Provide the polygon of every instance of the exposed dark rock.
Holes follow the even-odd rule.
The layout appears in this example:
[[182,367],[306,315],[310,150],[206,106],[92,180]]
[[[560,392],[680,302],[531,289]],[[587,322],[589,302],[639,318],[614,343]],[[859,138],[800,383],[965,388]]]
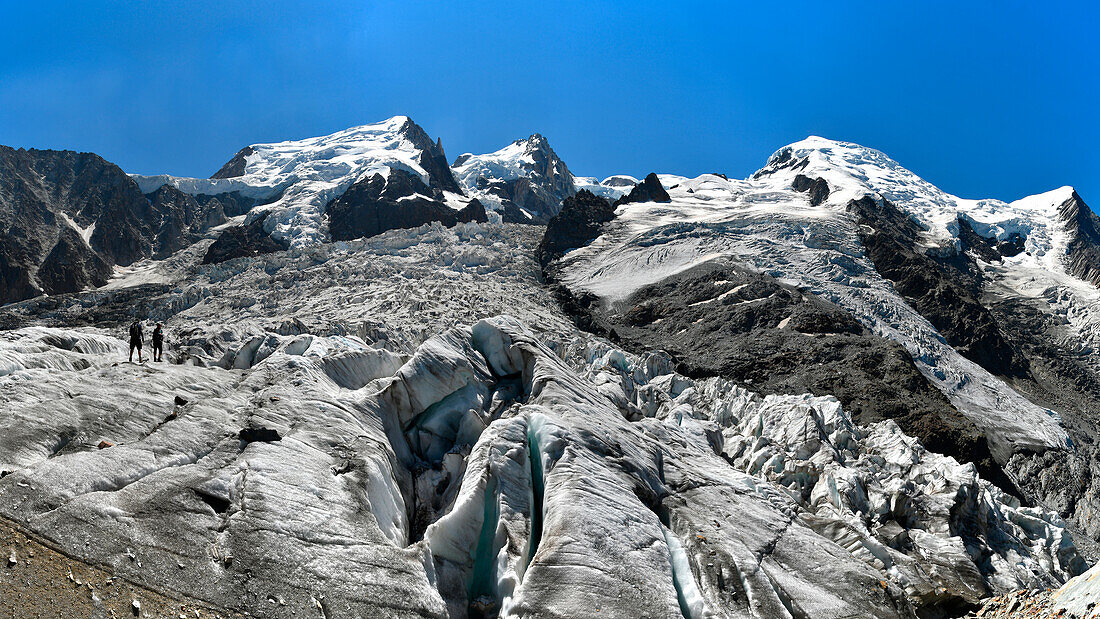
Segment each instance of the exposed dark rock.
[[663,203],[671,202],[671,198],[663,186],[655,173],[651,173],[646,176],[644,180],[633,188],[630,193],[619,198],[615,203],[616,207],[622,204],[631,203],[656,202]]
[[977,233],[967,219],[959,215],[958,220],[960,243],[964,252],[969,252],[986,262],[992,263],[1001,261],[1003,257],[1009,257],[1014,256],[1024,251],[1025,238],[1018,233],[1012,233],[1008,238],[999,241],[995,238],[983,237]]
[[38,242],[28,236],[25,230],[19,227],[11,227],[6,230],[0,229],[0,305],[11,303],[34,297],[42,293],[42,290],[33,279],[33,265],[37,262],[40,251]]
[[109,263],[127,265],[150,254],[149,240],[154,234],[151,208],[133,180],[116,166],[91,153],[14,149],[0,146],[0,229],[20,228],[30,243],[22,245],[37,254],[34,264],[24,265],[33,270],[55,244],[63,219],[56,213],[62,213],[83,228],[95,227],[89,238],[90,246]]
[[61,294],[104,284],[112,265],[128,265],[141,258],[163,256],[188,246],[210,227],[224,220],[217,204],[204,205],[172,188],[162,188],[148,197],[142,195],[137,183],[116,166],[91,153],[0,148],[0,303],[14,302],[42,294]]
[[214,264],[241,257],[250,257],[280,251],[284,251],[290,247],[286,241],[277,240],[264,230],[264,223],[266,214],[248,223],[231,227],[225,230],[208,249],[202,261],[203,264]]
[[821,204],[828,198],[830,191],[827,182],[822,178],[811,178],[802,174],[797,174],[792,184],[792,188],[800,192],[808,192],[811,206],[817,206]]
[[601,226],[615,217],[615,209],[608,201],[582,189],[574,195],[564,200],[561,211],[550,220],[543,237],[537,249],[537,256],[544,270],[553,261],[572,249],[584,246],[599,236]]
[[220,179],[240,177],[245,173],[246,157],[252,155],[254,151],[251,146],[246,146],[239,151],[214,174],[209,178],[216,179]]
[[1018,233],[1012,233],[1008,238],[997,242],[997,249],[1003,257],[1011,257],[1017,255],[1025,250],[1025,238]]
[[1071,235],[1067,250],[1067,269],[1070,273],[1095,285],[1100,287],[1100,219],[1084,202],[1075,190],[1069,198],[1060,205],[1058,211],[1060,218],[1065,222],[1067,231]]
[[165,184],[152,193],[146,196],[155,212],[159,215],[161,223],[154,237],[154,258],[161,259],[189,246],[202,237],[204,232],[227,221],[221,201],[214,199],[209,199],[201,203],[194,197],[181,191],[170,185]]
[[1064,318],[1050,312],[1045,300],[1023,298],[993,290],[986,293],[987,304],[1003,332],[1029,362],[1029,376],[1010,380],[1010,386],[1036,404],[1058,411],[1063,425],[1074,445],[1073,452],[1052,451],[1042,454],[1018,454],[1009,461],[1008,468],[1029,496],[1037,497],[1048,508],[1056,511],[1093,539],[1100,539],[1100,518],[1095,517],[1095,510],[1081,506],[1093,502],[1092,497],[1100,495],[1100,444],[1096,442],[1095,426],[1100,398],[1100,377],[1095,368],[1092,349],[1074,347],[1078,340],[1067,330]]
[[429,182],[432,187],[460,194],[462,193],[453,175],[447,160],[440,141],[433,142],[425,131],[409,118],[399,131],[421,152],[419,163],[429,175]]
[[326,210],[331,237],[335,240],[348,240],[373,236],[392,229],[412,228],[433,222],[439,222],[448,227],[464,222],[488,220],[483,204],[474,199],[462,210],[455,210],[436,197],[436,190],[424,184],[420,177],[399,169],[391,169],[387,178],[378,174],[357,181],[343,194],[328,204]]
[[37,274],[39,281],[45,290],[49,290],[51,294],[76,292],[90,286],[97,287],[106,283],[111,274],[111,267],[96,253],[91,249],[80,235],[67,224],[62,224],[60,230],[57,242],[39,266]]
[[921,251],[919,242],[920,226],[890,202],[883,200],[881,204],[869,196],[848,203],[848,210],[856,216],[860,225],[860,239],[868,257],[882,276],[892,282],[897,290],[963,355],[995,374],[1006,376],[1026,376],[1029,364],[1003,336],[994,317],[981,302],[981,281],[977,268],[967,254],[953,254],[946,257],[932,257]]
[[280,441],[282,437],[277,430],[263,427],[248,427],[239,431],[239,438],[243,443],[260,442],[273,442]]
[[185,405],[190,401],[178,395],[174,396],[174,405],[179,406],[183,406]]
[[97,290],[37,297],[0,307],[0,330],[15,329],[25,326],[40,325],[67,328],[78,326],[93,326],[119,329],[118,336],[125,339],[125,328],[136,318],[162,321],[200,301],[202,296],[172,294],[170,286],[163,284],[143,284],[138,286],[109,290]]
[[199,205],[213,212],[220,208],[222,214],[226,217],[234,217],[247,213],[255,206],[276,201],[281,197],[281,193],[264,200],[243,196],[237,191],[212,195],[198,194],[193,197]]
[[996,240],[980,236],[973,229],[969,222],[963,216],[958,216],[959,236],[959,240],[963,250],[975,254],[978,258],[990,263],[1001,261],[1002,256],[997,246]]

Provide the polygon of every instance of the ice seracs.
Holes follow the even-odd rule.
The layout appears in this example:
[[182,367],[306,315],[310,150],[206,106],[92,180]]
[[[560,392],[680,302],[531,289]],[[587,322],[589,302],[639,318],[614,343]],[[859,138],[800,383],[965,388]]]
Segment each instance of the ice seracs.
[[[668,354],[630,355],[574,328],[535,283],[539,267],[530,254],[531,227],[465,224],[449,229],[436,225],[164,274],[182,287],[180,293],[141,301],[155,312],[172,311],[179,365],[114,365],[126,353],[123,343],[104,331],[31,327],[7,332],[0,345],[8,372],[0,378],[0,407],[6,426],[0,458],[0,510],[86,560],[108,564],[125,577],[148,583],[172,572],[174,591],[234,610],[253,610],[273,594],[296,613],[317,612],[314,600],[364,616],[400,611],[435,616],[487,612],[628,615],[641,607],[666,616],[912,616],[915,610],[966,604],[990,591],[1058,582],[1075,572],[1076,554],[1056,514],[1019,505],[976,475],[972,467],[929,452],[889,423],[860,428],[833,397],[760,396],[719,379],[693,380],[675,373]],[[501,305],[525,318],[476,316]],[[99,439],[115,443],[109,450],[87,447]]]

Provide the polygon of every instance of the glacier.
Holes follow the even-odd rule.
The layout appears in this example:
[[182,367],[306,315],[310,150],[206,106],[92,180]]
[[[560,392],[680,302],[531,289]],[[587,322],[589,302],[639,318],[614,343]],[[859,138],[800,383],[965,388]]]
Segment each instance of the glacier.
[[[780,149],[751,177],[657,175],[670,203],[620,201],[595,237],[546,262],[536,250],[556,216],[582,191],[616,202],[641,182],[623,174],[600,180],[573,175],[538,133],[487,155],[462,154],[441,179],[437,153],[411,133],[405,116],[320,137],[246,147],[211,179],[130,175],[144,194],[168,184],[187,194],[240,194],[258,203],[167,258],[135,261],[98,289],[30,299],[0,310],[0,516],[78,560],[106,568],[121,578],[225,612],[265,616],[942,617],[960,615],[1017,590],[1061,589],[1051,599],[1078,614],[1094,599],[1094,487],[1066,487],[1072,474],[1088,479],[1093,453],[1077,395],[996,372],[964,353],[872,255],[871,239],[912,227],[915,254],[969,264],[986,304],[1021,320],[1002,328],[1023,331],[1043,322],[1035,337],[1075,356],[1089,372],[1100,334],[1090,255],[1079,248],[1088,210],[1071,187],[1008,203],[951,197],[874,149],[813,137]],[[687,287],[678,303],[694,312],[744,311],[792,344],[882,340],[911,358],[915,374],[979,430],[1004,477],[986,478],[984,466],[929,449],[892,418],[864,423],[836,394],[775,388],[691,368],[681,351],[629,340],[620,325],[667,320],[633,311],[637,296],[665,285]],[[331,243],[324,208],[358,181],[395,170],[414,175],[456,211],[478,198],[498,217],[447,227],[438,222]],[[205,265],[202,259],[220,231],[261,218],[289,249]],[[133,315],[168,327],[170,364],[127,364],[124,328]],[[667,317],[672,343],[690,327]]]

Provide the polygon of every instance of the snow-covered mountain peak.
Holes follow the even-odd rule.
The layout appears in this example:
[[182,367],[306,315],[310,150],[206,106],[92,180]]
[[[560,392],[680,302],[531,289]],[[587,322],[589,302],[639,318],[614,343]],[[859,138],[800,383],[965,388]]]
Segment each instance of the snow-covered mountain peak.
[[489,209],[500,212],[506,220],[525,222],[543,222],[558,212],[562,199],[576,192],[573,176],[566,165],[554,151],[545,136],[535,133],[527,138],[517,140],[497,151],[483,155],[463,154],[454,161],[452,169],[458,183],[467,194],[478,197]]
[[833,140],[817,136],[810,136],[805,139],[779,149],[768,160],[766,166],[753,175],[754,180],[770,180],[789,183],[798,175],[814,178],[822,178],[829,184],[830,194],[828,203],[842,207],[850,200],[873,194],[896,203],[902,202],[912,203],[919,208],[913,215],[931,228],[938,213],[952,209],[954,198],[909,170],[880,151],[854,143]]
[[397,116],[382,122],[354,127],[324,136],[249,146],[250,153],[244,157],[243,170],[231,178],[240,178],[254,185],[277,186],[300,180],[331,181],[353,175],[357,177],[370,173],[388,174],[389,169],[396,167],[416,174],[427,184],[429,180],[428,173],[419,163],[420,152],[406,136],[404,129],[411,121],[405,116]]
[[825,180],[829,190],[824,207],[842,211],[850,201],[868,195],[887,200],[912,217],[926,232],[925,241],[931,246],[962,249],[960,221],[964,221],[979,235],[997,242],[1006,242],[1018,237],[1026,252],[1019,260],[1034,259],[1043,264],[1031,265],[1056,273],[1067,273],[1068,244],[1077,237],[1083,221],[1086,229],[1088,217],[1080,215],[1083,202],[1072,187],[1066,186],[1008,203],[995,199],[965,199],[943,191],[880,151],[853,143],[833,140],[817,136],[810,136],[775,151],[764,167],[753,175],[752,179],[774,189],[790,187],[798,176]]
[[468,190],[478,190],[479,177],[491,181],[505,181],[538,175],[545,176],[570,175],[567,167],[551,148],[548,140],[540,134],[536,133],[526,138],[516,140],[496,152],[480,155],[464,154],[457,159],[453,165],[453,169],[459,183]]
[[407,116],[395,116],[381,122],[353,127],[322,136],[272,143],[250,145],[240,151],[209,179],[133,175],[144,193],[149,193],[164,184],[170,184],[187,193],[213,195],[228,192],[238,192],[243,196],[271,202],[254,209],[249,216],[249,221],[266,216],[265,228],[277,238],[296,246],[312,244],[327,239],[322,221],[325,205],[360,179],[368,179],[377,175],[387,179],[391,170],[400,170],[420,179],[426,186],[457,194],[461,193],[447,165],[441,145],[431,140],[426,133]]

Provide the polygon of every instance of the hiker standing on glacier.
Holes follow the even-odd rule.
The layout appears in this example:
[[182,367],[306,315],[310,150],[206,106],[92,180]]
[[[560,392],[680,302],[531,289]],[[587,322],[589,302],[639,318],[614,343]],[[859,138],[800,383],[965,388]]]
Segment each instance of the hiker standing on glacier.
[[139,363],[143,363],[142,358],[143,334],[143,330],[140,319],[131,324],[129,331],[129,360],[132,364],[134,349],[138,351]]
[[162,361],[163,353],[163,338],[164,336],[162,324],[157,323],[152,334],[153,352],[153,361],[158,362]]

